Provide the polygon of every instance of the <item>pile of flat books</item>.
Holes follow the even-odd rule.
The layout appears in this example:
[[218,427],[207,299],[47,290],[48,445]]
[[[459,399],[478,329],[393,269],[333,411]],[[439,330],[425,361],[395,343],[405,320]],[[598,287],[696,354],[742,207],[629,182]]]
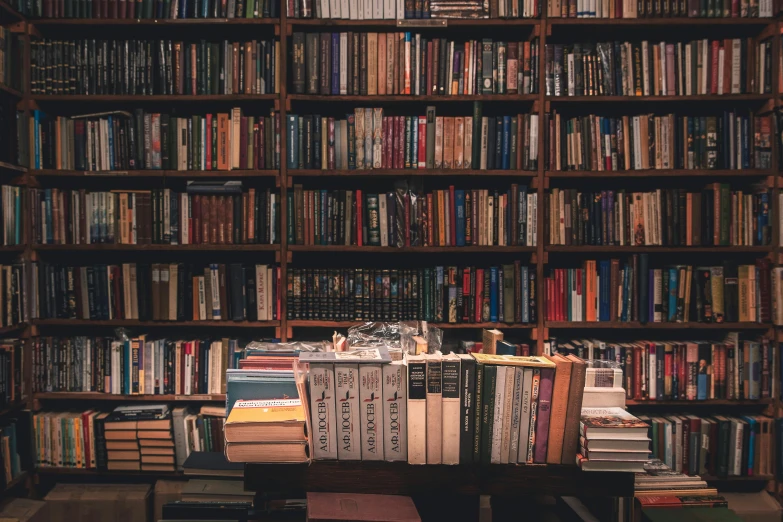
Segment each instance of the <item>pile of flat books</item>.
[[171,412],[167,404],[151,404],[149,405],[131,405],[117,407],[104,421],[104,437],[106,441],[107,459],[108,470],[175,471],[175,457],[172,430]]
[[681,500],[669,497],[707,497],[717,495],[717,489],[708,487],[708,483],[697,476],[690,476],[672,469],[659,459],[651,459],[643,464],[643,471],[635,474],[635,497],[639,499],[642,505],[661,505],[665,502],[661,499],[666,499],[666,504],[675,504]]
[[272,463],[301,463],[309,461],[309,452],[305,424],[305,412],[300,399],[246,400],[236,400],[228,417],[224,429],[225,451],[226,459],[230,462]]
[[576,461],[580,468],[586,471],[613,471],[642,472],[644,464],[649,459],[649,447],[650,441],[647,435],[648,425],[618,406],[606,408],[582,408],[580,426],[580,452],[577,456]]

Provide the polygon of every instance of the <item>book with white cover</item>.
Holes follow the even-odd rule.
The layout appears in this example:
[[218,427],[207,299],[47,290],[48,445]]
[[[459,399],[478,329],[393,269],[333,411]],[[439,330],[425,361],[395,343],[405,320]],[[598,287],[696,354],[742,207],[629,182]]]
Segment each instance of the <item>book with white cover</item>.
[[383,409],[384,457],[386,461],[407,461],[408,454],[407,441],[408,437],[407,430],[407,398],[408,394],[407,381],[407,368],[403,361],[395,361],[390,364],[382,365],[383,381]]
[[443,356],[442,367],[442,464],[455,465],[459,463],[460,441],[460,369],[461,365],[459,356],[453,353]]
[[315,363],[310,365],[309,374],[309,385],[311,417],[311,431],[310,436],[313,443],[313,458],[317,460],[324,459],[337,459],[337,438],[335,410],[336,395],[334,365],[329,363]]
[[407,359],[408,381],[408,401],[407,406],[408,420],[407,424],[408,444],[408,464],[427,464],[427,442],[427,394],[426,377],[427,373],[425,355],[409,355]]
[[426,464],[442,464],[442,356],[438,354],[426,354],[425,358],[426,362],[426,428],[427,432],[426,453]]
[[360,411],[362,460],[384,460],[383,443],[382,391],[382,374],[381,365],[359,365],[360,393]]
[[340,419],[337,437],[337,454],[339,460],[361,460],[360,422],[359,407],[359,369],[357,364],[340,364],[335,364],[335,379],[336,401],[335,405],[336,417]]

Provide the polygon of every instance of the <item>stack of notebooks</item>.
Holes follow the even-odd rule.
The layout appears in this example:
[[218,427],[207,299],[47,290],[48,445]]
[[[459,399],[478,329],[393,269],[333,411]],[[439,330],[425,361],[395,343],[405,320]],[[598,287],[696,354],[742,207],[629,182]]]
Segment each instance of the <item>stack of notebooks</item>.
[[174,442],[172,432],[171,414],[168,405],[158,404],[132,405],[117,407],[104,421],[104,435],[106,443],[108,470],[175,471]]
[[305,412],[300,399],[261,400],[239,400],[235,402],[226,422],[224,432],[226,444],[225,451],[226,459],[231,462],[276,463],[300,463],[309,461],[309,454],[305,424]]
[[577,456],[576,461],[580,468],[586,471],[621,471],[642,472],[644,463],[648,460],[650,439],[647,437],[648,425],[621,408],[614,407],[610,408],[582,408],[580,427],[580,452]]
[[635,476],[635,497],[640,498],[645,498],[653,496],[677,496],[682,495],[695,496],[714,495],[718,492],[714,488],[709,488],[707,483],[698,476],[689,476],[671,468],[659,459],[651,459],[644,463],[642,472],[637,472]]

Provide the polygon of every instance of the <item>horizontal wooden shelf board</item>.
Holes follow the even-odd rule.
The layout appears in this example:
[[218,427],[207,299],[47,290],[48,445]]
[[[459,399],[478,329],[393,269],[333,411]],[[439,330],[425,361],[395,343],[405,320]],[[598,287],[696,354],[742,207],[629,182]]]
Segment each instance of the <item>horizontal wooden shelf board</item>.
[[38,94],[29,96],[31,100],[39,102],[72,102],[83,101],[98,102],[102,101],[111,102],[198,102],[213,101],[228,102],[273,100],[277,100],[281,97],[277,94],[233,94],[195,95],[163,95],[159,94],[153,95],[70,95],[66,94],[46,95],[41,95]]
[[755,400],[745,399],[740,400],[718,399],[696,400],[689,400],[685,399],[675,400],[671,399],[667,400],[640,400],[626,399],[626,405],[630,407],[652,407],[685,406],[689,407],[734,406],[738,407],[759,406],[766,406],[774,403],[774,399],[769,398]]
[[383,103],[390,102],[469,102],[476,101],[487,102],[502,101],[506,102],[535,101],[539,99],[539,95],[535,94],[522,95],[516,94],[496,94],[486,95],[482,94],[472,95],[319,95],[297,94],[290,94],[286,97],[293,101],[315,101],[320,102],[343,101],[354,101]]
[[153,251],[170,252],[225,251],[270,252],[275,252],[280,251],[281,247],[279,244],[269,245],[265,244],[261,245],[255,244],[207,244],[185,245],[151,244],[140,244],[136,245],[95,243],[97,244],[75,245],[32,245],[32,249],[38,251],[123,251]]
[[642,96],[545,96],[546,101],[554,103],[604,103],[627,102],[697,102],[701,101],[706,102],[729,102],[752,101],[767,101],[775,98],[774,94],[758,94],[751,93],[747,94],[705,95],[676,95],[656,96],[652,95]]
[[545,176],[552,178],[635,178],[660,177],[748,177],[752,176],[757,177],[775,175],[774,171],[769,169],[667,169],[649,169],[645,170],[615,171],[545,171]]
[[58,177],[112,177],[116,178],[139,177],[181,177],[185,178],[212,177],[228,178],[235,177],[279,177],[279,170],[249,170],[245,169],[229,170],[176,170],[160,169],[136,170],[92,171],[49,169],[30,169],[30,175],[41,177],[45,176]]
[[37,400],[91,400],[102,401],[155,402],[190,401],[199,402],[218,401],[222,402],[225,401],[225,394],[209,394],[177,395],[173,394],[159,395],[150,394],[142,395],[119,395],[95,392],[41,392],[33,394],[33,398]]
[[183,476],[183,473],[179,471],[171,471],[167,472],[161,471],[145,471],[123,470],[101,470],[95,469],[73,468],[43,467],[35,468],[35,473],[41,475],[95,475],[118,476],[148,476],[152,477],[163,476]]
[[612,472],[598,474],[581,471],[577,466],[555,465],[492,465],[488,466],[470,465],[430,465],[414,466],[405,462],[347,461],[317,461],[309,465],[245,464],[245,489],[252,491],[319,491],[396,494],[408,495],[442,492],[443,485],[447,483],[450,493],[504,495],[537,494],[599,496],[633,496],[633,474]]
[[608,246],[588,245],[573,246],[551,245],[545,247],[545,251],[550,252],[575,253],[579,252],[592,253],[634,253],[741,253],[767,253],[773,251],[775,247],[771,246],[721,246],[715,247],[681,246],[674,247],[668,246]]
[[[533,329],[537,325],[530,323],[451,323],[429,322],[428,324],[434,326],[445,329],[458,329],[481,328],[492,329],[490,328],[521,329]],[[294,319],[286,322],[287,327],[316,327],[345,328],[371,321],[337,321],[315,320],[298,320]]]
[[553,329],[557,328],[562,329],[658,329],[662,330],[671,329],[692,329],[707,330],[711,329],[728,330],[765,330],[770,329],[773,325],[749,322],[735,323],[697,323],[693,322],[685,323],[674,323],[666,322],[658,323],[650,322],[646,323],[632,322],[579,322],[557,321],[546,321],[545,326]]
[[499,18],[467,19],[429,19],[424,23],[420,20],[402,20],[402,25],[398,25],[398,21],[391,19],[377,20],[379,19],[359,20],[335,19],[306,19],[288,18],[287,23],[291,26],[323,26],[394,27],[410,31],[416,31],[424,29],[444,29],[444,26],[429,26],[424,24],[427,22],[431,23],[435,20],[446,22],[446,26],[492,27],[499,26],[537,26],[543,21],[533,18],[503,19]]
[[31,20],[30,24],[36,27],[57,26],[178,26],[194,25],[198,26],[213,25],[280,25],[280,18],[200,18],[178,19],[106,19],[84,18],[65,18],[63,19],[49,19]]
[[668,18],[624,18],[620,19],[616,18],[548,18],[547,24],[553,26],[566,25],[570,26],[577,25],[591,25],[604,26],[621,25],[640,26],[647,25],[664,26],[675,25],[688,26],[695,25],[699,26],[720,25],[736,25],[740,26],[751,25],[767,25],[775,21],[771,18],[702,18],[680,17],[670,17]]
[[32,321],[33,325],[41,327],[52,326],[61,326],[78,327],[91,326],[118,327],[122,326],[127,327],[210,327],[233,328],[252,328],[275,327],[280,326],[280,321],[216,321],[212,320],[198,321],[150,321],[128,320],[93,320],[71,319],[37,319]]
[[475,246],[453,247],[423,246],[418,246],[397,248],[397,247],[342,245],[289,245],[287,250],[295,252],[352,252],[385,253],[389,254],[398,253],[402,254],[407,253],[447,253],[451,254],[468,253],[518,253],[527,252],[531,253],[536,252],[536,247],[516,246]]
[[287,169],[288,176],[317,176],[328,177],[355,176],[445,176],[502,176],[525,177],[537,177],[537,171],[511,170],[489,170],[467,169],[371,169],[339,170],[301,169]]

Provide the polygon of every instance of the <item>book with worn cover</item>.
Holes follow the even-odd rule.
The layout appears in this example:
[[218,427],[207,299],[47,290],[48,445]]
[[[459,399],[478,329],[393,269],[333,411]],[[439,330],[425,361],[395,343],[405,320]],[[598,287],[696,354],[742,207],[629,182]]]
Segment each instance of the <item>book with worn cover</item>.
[[582,408],[580,424],[580,435],[589,440],[594,438],[599,439],[646,439],[649,425],[623,409],[618,407],[610,408]]

